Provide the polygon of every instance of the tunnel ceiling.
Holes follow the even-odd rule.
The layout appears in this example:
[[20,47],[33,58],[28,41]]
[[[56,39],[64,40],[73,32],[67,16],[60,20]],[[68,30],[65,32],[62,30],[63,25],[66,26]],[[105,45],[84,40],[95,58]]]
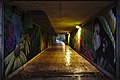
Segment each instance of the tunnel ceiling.
[[79,1],[63,1],[65,0],[59,1],[39,1],[41,0],[36,1],[32,0],[34,1],[26,1],[16,0],[12,0],[12,4],[13,3],[25,11],[28,11],[41,10],[45,11],[52,25],[56,32],[57,33],[64,33],[69,32],[75,28],[75,26],[83,23],[92,17],[99,13],[103,10],[107,8],[114,3],[113,2],[112,0],[94,1],[96,0],[92,1],[81,0]]

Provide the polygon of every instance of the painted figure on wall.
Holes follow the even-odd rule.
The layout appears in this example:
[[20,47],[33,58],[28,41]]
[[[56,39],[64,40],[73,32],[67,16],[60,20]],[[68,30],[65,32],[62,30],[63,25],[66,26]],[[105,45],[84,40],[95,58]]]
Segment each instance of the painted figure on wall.
[[85,24],[83,29],[82,27],[80,41],[79,46],[80,44],[79,48],[79,52],[83,54],[89,61],[93,62],[94,58],[94,55],[92,49],[92,44],[91,46],[92,42],[92,32],[91,23],[88,23],[86,26]]
[[[27,60],[26,56],[22,50],[23,50],[24,46],[22,43],[20,43],[20,30],[22,22],[21,21],[21,17],[15,13],[10,10],[12,9],[7,8],[9,9],[5,8],[5,22],[4,20],[5,24],[5,32],[4,30],[5,34],[5,40],[4,38],[5,42],[4,40],[5,44],[5,60],[4,58],[5,62],[5,70],[4,74],[5,73],[4,75],[5,77],[18,68],[26,62]],[[21,46],[23,45],[23,47]]]
[[11,21],[7,21],[8,25],[7,26],[7,33],[8,31],[7,35],[6,46],[8,52],[10,53],[14,50],[16,43],[16,41],[14,33],[14,29]]
[[93,36],[94,44],[94,49],[96,53],[96,59],[95,57],[94,62],[100,66],[108,71],[113,73],[114,71],[114,67],[113,69],[114,65],[114,48],[112,44],[112,42],[104,29],[102,24],[98,18],[96,18],[94,24],[93,25],[94,29],[93,27],[94,31],[93,33],[94,37]]
[[86,47],[85,45],[84,48],[82,52],[82,54],[83,54],[91,61],[93,61],[93,53],[91,49]]
[[116,69],[115,70],[116,61],[115,46],[115,38],[116,22],[116,11],[115,11],[116,9],[114,8],[110,10],[106,13],[102,15],[98,18],[95,19],[93,26],[94,28],[93,27],[94,31],[93,33],[94,37],[93,39],[94,43],[94,49],[96,53],[96,58],[94,59],[95,63],[96,63],[106,70],[107,71],[115,75]]

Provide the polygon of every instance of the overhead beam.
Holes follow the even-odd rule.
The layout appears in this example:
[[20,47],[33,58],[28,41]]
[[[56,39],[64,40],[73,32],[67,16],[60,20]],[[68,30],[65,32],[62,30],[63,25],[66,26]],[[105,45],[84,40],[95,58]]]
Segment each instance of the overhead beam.
[[[2,42],[1,44],[2,37],[2,33],[1,35],[2,29],[1,31],[2,26],[1,21],[2,23],[1,15],[2,17],[2,10],[1,1],[0,4],[0,65],[1,65],[3,65],[1,64],[2,62],[2,50],[1,52],[2,48],[2,44],[1,46]],[[2,77],[1,78],[2,74],[1,73],[2,73],[2,69],[1,66],[0,67],[0,80]]]
[[10,0],[13,1],[116,1],[114,0]]

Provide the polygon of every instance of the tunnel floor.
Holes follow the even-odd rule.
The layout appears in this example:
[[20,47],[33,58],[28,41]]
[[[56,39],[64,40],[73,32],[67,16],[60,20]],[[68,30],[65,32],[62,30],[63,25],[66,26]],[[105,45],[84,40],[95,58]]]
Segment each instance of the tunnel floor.
[[96,68],[89,62],[75,51],[70,47],[66,45],[63,45],[63,43],[59,43],[59,44],[52,46],[51,46],[45,50],[40,53],[24,65],[22,67],[10,80],[108,80],[107,77],[106,77]]

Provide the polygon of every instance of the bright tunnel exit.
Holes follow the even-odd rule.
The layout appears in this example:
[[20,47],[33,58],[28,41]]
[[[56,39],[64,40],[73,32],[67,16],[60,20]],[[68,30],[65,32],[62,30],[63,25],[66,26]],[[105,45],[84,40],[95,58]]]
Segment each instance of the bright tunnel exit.
[[57,44],[59,45],[63,45],[64,46],[65,45],[65,41],[66,39],[65,34],[57,34],[56,41]]

